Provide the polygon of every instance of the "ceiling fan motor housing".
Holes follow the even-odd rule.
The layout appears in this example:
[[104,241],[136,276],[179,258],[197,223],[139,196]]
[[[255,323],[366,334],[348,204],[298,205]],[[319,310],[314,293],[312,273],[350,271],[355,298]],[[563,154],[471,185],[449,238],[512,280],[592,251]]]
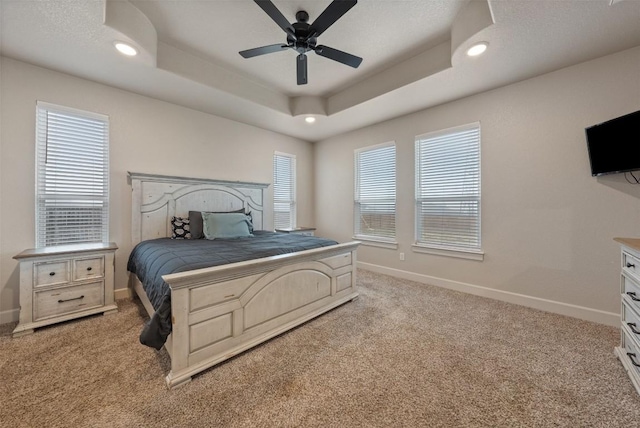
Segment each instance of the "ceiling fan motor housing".
[[317,40],[315,37],[309,37],[312,32],[310,24],[308,24],[309,15],[306,11],[302,10],[296,13],[297,22],[293,23],[292,26],[294,30],[295,38],[289,34],[287,37],[288,44],[292,46],[294,50],[301,54],[305,53],[312,49],[316,46]]
[[296,13],[296,18],[297,22],[302,23],[307,23],[309,18],[309,16],[307,12],[303,10],[301,10]]

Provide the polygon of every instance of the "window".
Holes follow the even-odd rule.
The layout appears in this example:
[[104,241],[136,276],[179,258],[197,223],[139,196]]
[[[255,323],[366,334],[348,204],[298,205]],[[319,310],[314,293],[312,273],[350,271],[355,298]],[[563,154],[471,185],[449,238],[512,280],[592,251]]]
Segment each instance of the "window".
[[38,102],[37,106],[36,131],[36,247],[44,247],[68,244],[100,242],[108,242],[109,184],[109,155],[108,151],[109,131],[108,117],[101,115]]
[[396,234],[395,227],[396,195],[396,150],[394,142],[356,150],[354,154],[355,167],[354,218],[355,236],[360,239],[394,243]]
[[274,197],[274,228],[292,228],[296,226],[296,215],[295,211],[296,197],[296,190],[295,186],[296,176],[296,157],[293,155],[275,152],[274,157],[274,183],[273,187]]
[[421,247],[451,251],[452,256],[457,252],[463,258],[483,259],[469,254],[482,254],[480,247],[480,123],[476,123],[418,136],[415,141],[416,211],[416,252]]

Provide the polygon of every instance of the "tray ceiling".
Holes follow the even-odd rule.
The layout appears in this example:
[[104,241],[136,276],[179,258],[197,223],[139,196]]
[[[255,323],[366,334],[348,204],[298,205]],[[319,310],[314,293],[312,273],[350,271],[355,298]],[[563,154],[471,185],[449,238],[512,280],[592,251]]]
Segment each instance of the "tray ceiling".
[[[319,37],[319,43],[357,55],[364,59],[358,70],[309,52],[309,84],[296,85],[295,52],[290,50],[248,59],[241,58],[238,51],[286,41],[286,34],[251,0],[115,1],[33,1],[1,0],[0,53],[9,57],[314,142],[347,131],[508,84],[594,58],[640,45],[640,0],[497,1],[477,0],[362,0]],[[294,23],[297,10],[308,11],[311,23],[331,1],[276,0],[272,1],[287,19]],[[112,47],[115,39],[133,43],[141,53],[133,58],[123,57]],[[487,41],[490,47],[484,55],[470,59],[463,52],[476,41]],[[303,119],[309,113],[318,119],[310,126]]]

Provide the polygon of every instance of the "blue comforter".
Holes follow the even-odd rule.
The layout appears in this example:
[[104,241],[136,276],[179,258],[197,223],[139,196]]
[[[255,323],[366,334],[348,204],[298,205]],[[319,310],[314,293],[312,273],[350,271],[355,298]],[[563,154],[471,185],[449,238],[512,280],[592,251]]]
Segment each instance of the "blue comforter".
[[139,278],[155,312],[150,321],[146,323],[140,336],[141,343],[160,350],[171,331],[171,292],[167,283],[161,278],[164,275],[249,260],[328,246],[337,244],[337,242],[326,239],[295,234],[276,233],[256,230],[253,237],[209,240],[204,239],[192,240],[184,240],[165,238],[143,241],[134,248],[129,258],[127,269]]

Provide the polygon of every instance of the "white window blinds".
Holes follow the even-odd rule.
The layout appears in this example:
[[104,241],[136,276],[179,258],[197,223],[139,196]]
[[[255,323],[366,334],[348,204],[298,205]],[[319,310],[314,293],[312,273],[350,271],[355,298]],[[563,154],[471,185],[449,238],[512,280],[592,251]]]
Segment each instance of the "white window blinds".
[[394,241],[396,233],[395,226],[396,198],[396,152],[395,143],[388,143],[378,146],[356,150],[354,154],[355,166],[354,224],[356,237],[360,237],[385,241]]
[[480,250],[480,125],[476,123],[419,136],[415,140],[416,178],[416,232],[417,244],[438,248],[467,251]]
[[37,106],[36,129],[36,247],[43,247],[79,243],[104,242],[108,241],[109,186],[109,155],[108,151],[109,131],[108,117],[88,112],[84,112],[39,102]]
[[294,155],[279,153],[275,153],[273,169],[274,171],[274,183],[273,187],[274,197],[274,228],[291,228],[295,227],[295,202],[296,188],[295,184],[296,178],[296,159]]

